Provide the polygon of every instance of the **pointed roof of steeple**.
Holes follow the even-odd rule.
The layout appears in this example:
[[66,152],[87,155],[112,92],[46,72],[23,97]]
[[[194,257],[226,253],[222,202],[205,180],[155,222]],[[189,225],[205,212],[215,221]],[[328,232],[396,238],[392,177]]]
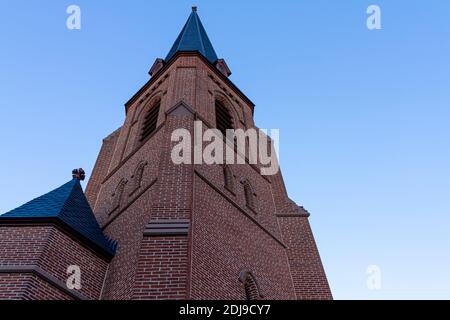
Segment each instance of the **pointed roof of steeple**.
[[198,52],[204,56],[210,63],[214,64],[218,59],[218,58],[197,13],[197,8],[193,6],[192,12],[187,21],[181,32],[175,42],[165,60],[166,62],[170,60],[177,52]]
[[114,256],[116,248],[116,244],[104,235],[95,217],[85,196],[80,183],[79,179],[73,179],[56,189],[21,206],[20,207],[0,216],[0,223],[11,220],[16,221],[35,221],[37,222],[49,220],[56,221],[63,224],[63,226],[79,235],[99,249],[108,256]]

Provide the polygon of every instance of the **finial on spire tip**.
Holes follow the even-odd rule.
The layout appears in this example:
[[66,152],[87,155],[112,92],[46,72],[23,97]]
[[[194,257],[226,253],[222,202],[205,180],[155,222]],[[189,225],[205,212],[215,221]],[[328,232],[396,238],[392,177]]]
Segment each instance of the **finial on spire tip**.
[[75,169],[72,171],[72,175],[73,179],[80,180],[80,181],[84,181],[85,177],[85,171],[81,168],[77,169]]
[[197,6],[193,5],[195,6],[192,6],[192,10],[193,12],[197,12]]

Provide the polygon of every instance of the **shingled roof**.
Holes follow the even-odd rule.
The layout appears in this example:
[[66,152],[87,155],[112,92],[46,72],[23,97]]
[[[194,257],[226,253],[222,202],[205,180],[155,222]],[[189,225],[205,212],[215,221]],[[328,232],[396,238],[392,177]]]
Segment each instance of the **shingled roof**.
[[192,12],[187,21],[185,25],[172,47],[170,51],[165,60],[166,62],[170,60],[177,52],[198,52],[204,56],[210,63],[214,64],[218,59],[215,51],[202,24],[198,15],[196,7],[193,7]]
[[0,216],[0,223],[7,222],[18,222],[25,221],[30,223],[47,221],[51,220],[62,224],[68,230],[81,237],[96,248],[102,251],[102,253],[109,257],[114,256],[117,244],[105,236],[100,227],[95,217],[85,196],[80,183],[79,179],[73,179],[60,187],[17,208],[5,214]]

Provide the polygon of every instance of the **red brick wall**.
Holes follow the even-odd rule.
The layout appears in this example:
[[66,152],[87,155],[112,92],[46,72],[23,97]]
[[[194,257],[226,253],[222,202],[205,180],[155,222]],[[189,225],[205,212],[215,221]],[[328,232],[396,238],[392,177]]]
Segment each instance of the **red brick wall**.
[[160,155],[158,171],[158,182],[155,188],[155,197],[154,195],[151,211],[151,219],[186,219],[190,218],[190,214],[192,207],[192,187],[193,165],[176,165],[172,162],[171,155],[172,146],[176,144],[171,142],[171,135],[174,129],[184,128],[192,131],[193,125],[193,117],[185,116],[181,117],[177,117],[169,115],[167,118],[164,130],[164,139],[160,151]]
[[137,273],[135,277],[134,290],[133,299],[159,300],[168,299],[172,300],[177,299],[187,299],[188,264],[188,238],[184,236],[178,237],[145,237],[142,243],[138,261]]
[[25,300],[74,300],[74,298],[63,292],[57,288],[56,288],[47,282],[36,275],[33,274],[29,276],[30,280],[28,289],[24,296]]
[[0,300],[73,300],[72,297],[56,288],[33,274],[29,273],[16,273],[12,274],[0,274]]
[[105,230],[107,234],[118,242],[118,248],[115,257],[111,262],[109,268],[102,298],[108,300],[127,300],[132,298],[134,281],[138,260],[140,245],[143,238],[143,232],[145,224],[150,220],[149,216],[152,193],[152,188],[146,192],[135,202],[116,218]]
[[[143,239],[143,231],[146,224],[155,219],[184,218],[189,218],[192,205],[192,166],[175,166],[171,160],[171,144],[170,139],[172,130],[181,127],[192,127],[193,122],[192,118],[168,116],[163,127],[143,146],[126,158],[126,162],[116,169],[115,168],[102,186],[95,210],[96,214],[108,235],[120,243],[115,257],[111,263],[103,297],[105,299],[131,299],[134,292],[139,299],[143,299],[146,293],[139,293],[139,280],[133,288],[133,279],[143,276],[136,269],[144,258],[148,239]],[[136,164],[146,160],[149,165],[145,168],[141,189],[144,193],[137,192],[130,196],[132,183],[127,184],[120,208],[117,212],[108,213],[111,200],[110,196],[119,180],[125,178],[131,181]],[[187,251],[183,249],[185,253],[185,259],[187,259]],[[147,186],[152,187],[145,192]],[[134,141],[135,137],[128,137]],[[153,152],[156,148],[160,152]],[[151,295],[145,298],[152,299]],[[178,298],[181,293],[177,293]]]
[[282,217],[278,219],[283,236],[283,239],[288,247],[287,252],[289,258],[291,271],[294,283],[297,299],[302,300],[332,299],[330,288],[324,271],[314,238],[307,217]]
[[0,274],[0,300],[22,300],[29,299],[32,294],[30,290],[30,284],[32,276],[31,274],[23,274],[15,273],[13,274]]
[[50,235],[51,229],[50,227],[18,227],[0,226],[0,266],[11,266],[34,265],[38,265],[43,251],[48,242],[48,239]]
[[[276,210],[273,199],[271,186],[269,182],[265,179],[254,169],[249,165],[231,165],[234,176],[234,194],[230,193],[225,187],[223,168],[221,165],[204,165],[195,167],[198,173],[223,193],[227,195],[241,207],[248,211],[255,220],[265,228],[269,230],[274,236],[281,239],[281,236],[276,217]],[[254,197],[255,207],[253,211],[247,208],[243,185],[240,179],[247,179],[251,184],[256,196]],[[211,194],[216,191],[210,190]],[[195,191],[195,195],[199,192]]]
[[[48,273],[65,285],[68,278],[67,268],[72,265],[78,265],[81,270],[81,283],[82,287],[79,293],[90,299],[98,299],[100,294],[108,263],[67,235],[53,226],[0,226],[0,267],[29,266],[36,266]],[[39,278],[14,274],[1,274],[2,278],[11,277],[17,282],[24,278],[23,283],[18,286],[14,295],[24,295],[31,296],[36,299],[42,299],[67,297],[66,293]],[[0,294],[5,295],[5,290],[11,292],[10,288],[0,286]],[[51,293],[56,294],[52,298]]]
[[109,170],[111,160],[120,132],[120,128],[114,132],[107,137],[103,141],[102,146],[95,165],[93,171],[86,188],[86,196],[92,208],[96,207],[95,206],[100,187]]
[[[128,155],[123,163],[111,169],[100,189],[98,199],[94,212],[105,233],[110,237],[118,242],[118,248],[115,256],[110,265],[102,299],[131,299],[133,294],[133,281],[138,263],[138,257],[145,225],[149,222],[152,210],[153,199],[157,185],[156,179],[158,178],[160,153],[155,151],[161,149],[161,141],[165,135],[163,126],[153,137],[142,146],[135,149],[133,153]],[[118,210],[112,211],[112,195],[121,179],[127,179],[122,199]],[[143,162],[147,163],[144,170],[140,188],[135,191],[134,175],[136,168]],[[135,144],[135,137],[129,136],[130,144]],[[129,112],[130,118],[133,112]]]
[[[283,245],[272,237],[270,231],[264,231],[262,228],[215,191],[201,179],[197,177],[195,181],[195,203],[193,219],[191,298],[196,299],[245,299],[245,293],[243,285],[239,280],[241,270],[251,270],[259,284],[261,292],[265,299],[296,299],[286,254]],[[254,213],[248,212],[249,217]]]
[[81,271],[81,283],[82,287],[80,291],[85,296],[90,299],[99,299],[108,265],[106,261],[100,258],[90,250],[84,247],[57,229],[53,228],[48,239],[47,245],[40,258],[40,267],[60,280],[65,283],[67,279],[67,267],[73,265],[79,266]]
[[[108,175],[104,177],[105,182],[101,185],[96,203],[93,209],[99,224],[104,227],[113,221],[130,205],[147,189],[158,175],[158,171],[160,154],[154,151],[161,148],[161,142],[164,132],[164,128],[162,128],[144,145],[138,149],[130,156],[126,160],[122,165],[111,169]],[[124,178],[127,182],[123,194],[119,210],[113,211],[113,195],[118,185]],[[135,191],[133,178],[136,168],[143,162],[147,163],[144,170],[140,189]],[[112,239],[114,237],[111,233]]]

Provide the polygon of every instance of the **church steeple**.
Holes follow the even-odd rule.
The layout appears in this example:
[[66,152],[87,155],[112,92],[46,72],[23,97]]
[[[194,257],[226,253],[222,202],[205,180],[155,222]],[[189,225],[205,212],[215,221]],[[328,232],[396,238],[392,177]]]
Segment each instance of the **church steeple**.
[[203,26],[197,13],[197,7],[194,6],[190,15],[186,23],[181,32],[177,38],[165,60],[166,62],[170,60],[177,52],[198,52],[206,58],[211,64],[215,64],[217,62],[218,58],[214,49]]

